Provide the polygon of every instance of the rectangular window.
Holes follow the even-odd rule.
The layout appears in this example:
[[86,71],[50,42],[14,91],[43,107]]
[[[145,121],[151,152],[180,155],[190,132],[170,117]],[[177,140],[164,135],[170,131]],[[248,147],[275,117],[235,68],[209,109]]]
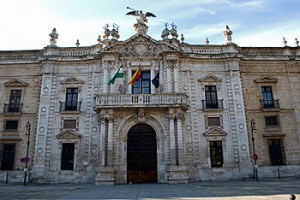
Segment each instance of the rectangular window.
[[17,130],[18,128],[18,120],[6,120],[5,123],[5,128],[4,126],[5,130]]
[[74,143],[63,143],[62,146],[61,163],[61,170],[73,170],[74,168]]
[[206,108],[218,108],[218,106],[217,91],[216,86],[205,86],[205,94]]
[[207,126],[210,126],[208,127],[213,126],[221,126],[220,119],[220,117],[207,117]]
[[223,167],[223,154],[222,145],[222,141],[210,141],[210,153],[211,163],[211,167]]
[[15,144],[1,144],[1,149],[0,153],[1,163],[0,170],[13,170],[14,165],[15,151]]
[[274,108],[274,101],[272,91],[272,87],[270,86],[262,86],[261,88],[263,103],[263,107],[266,108]]
[[[151,77],[150,75],[150,71],[141,71],[141,77],[137,80],[136,80],[132,86],[132,93],[135,94],[150,94],[151,92],[151,86],[150,81]],[[136,71],[132,71],[133,75],[135,72]]]
[[20,112],[21,100],[21,96],[22,90],[11,90],[10,99],[8,110],[8,112]]
[[73,120],[69,119],[67,120],[63,120],[63,128],[66,129],[76,129],[76,124],[77,120],[75,119],[71,119]]
[[265,118],[265,122],[266,126],[278,126],[279,124],[278,120],[278,116],[266,116]]
[[283,147],[283,143],[282,139],[270,139],[269,141],[268,139],[269,150],[271,165],[284,165],[285,163],[284,152]]
[[67,88],[66,93],[66,99],[65,110],[68,111],[75,111],[77,110],[78,98],[78,88]]

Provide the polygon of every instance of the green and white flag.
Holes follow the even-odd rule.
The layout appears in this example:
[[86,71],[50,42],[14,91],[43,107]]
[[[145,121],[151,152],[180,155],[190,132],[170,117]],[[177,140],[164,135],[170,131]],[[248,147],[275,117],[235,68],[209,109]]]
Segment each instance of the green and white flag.
[[123,66],[122,63],[114,74],[112,78],[109,80],[108,84],[114,84],[114,83],[117,77],[118,78],[123,78]]

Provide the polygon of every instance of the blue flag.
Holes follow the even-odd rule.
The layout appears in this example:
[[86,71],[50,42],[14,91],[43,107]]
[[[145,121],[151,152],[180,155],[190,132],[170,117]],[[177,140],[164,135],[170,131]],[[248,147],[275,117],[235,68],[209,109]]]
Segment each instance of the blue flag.
[[159,71],[153,79],[152,78],[152,83],[155,87],[156,88],[160,87],[159,86]]

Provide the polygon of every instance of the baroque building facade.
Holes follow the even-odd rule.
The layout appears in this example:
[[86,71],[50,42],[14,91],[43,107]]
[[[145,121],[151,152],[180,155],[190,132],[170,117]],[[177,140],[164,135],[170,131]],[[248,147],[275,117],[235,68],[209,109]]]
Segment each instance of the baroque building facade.
[[[148,26],[139,19],[135,25],[137,33],[124,41],[118,41],[119,33],[117,25],[111,31],[106,25],[103,40],[99,39],[99,43],[88,47],[79,47],[79,40],[76,47],[58,47],[56,43],[58,36],[55,28],[50,35],[50,45],[41,50],[27,51],[0,51],[1,92],[0,123],[4,126],[0,132],[1,156],[1,171],[10,171],[18,173],[25,167],[20,159],[25,156],[27,137],[30,141],[28,152],[31,180],[38,182],[93,182],[97,184],[113,184],[150,182],[167,183],[184,183],[201,180],[238,179],[253,176],[253,153],[258,154],[257,165],[266,172],[270,172],[280,165],[292,170],[300,170],[300,151],[299,147],[300,135],[300,98],[299,47],[267,48],[256,48],[240,47],[232,42],[232,32],[227,25],[224,34],[227,43],[220,45],[210,45],[207,39],[206,45],[193,45],[185,43],[183,37],[179,41],[176,26],[172,25],[172,29],[165,28],[162,33],[162,40],[155,40],[147,34]],[[25,127],[29,121],[32,127],[30,137]],[[117,71],[123,74],[109,84]],[[128,84],[135,74],[139,75],[133,84]],[[255,131],[250,121],[256,121]]]

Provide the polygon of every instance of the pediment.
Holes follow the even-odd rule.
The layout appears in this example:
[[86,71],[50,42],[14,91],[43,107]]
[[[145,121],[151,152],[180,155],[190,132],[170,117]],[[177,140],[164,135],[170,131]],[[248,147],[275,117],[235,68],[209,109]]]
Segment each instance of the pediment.
[[226,132],[219,128],[212,128],[202,134],[205,136],[208,137],[220,136],[223,137],[227,135],[227,132]]
[[113,43],[113,44],[106,47],[100,52],[103,53],[108,53],[117,52],[121,54],[123,56],[136,56],[140,57],[145,56],[143,57],[152,56],[157,56],[161,53],[165,51],[172,52],[179,52],[180,50],[178,47],[171,45],[161,41],[158,41],[154,39],[147,35],[138,33],[134,35],[128,39],[124,41],[120,41]]
[[208,75],[203,77],[197,80],[200,82],[222,82],[222,79],[216,76],[211,74],[212,75]]
[[5,83],[4,82],[5,87],[27,87],[29,84],[23,81],[16,79],[9,81]]
[[254,80],[255,83],[277,83],[278,81],[278,79],[270,76],[263,76],[259,78]]
[[61,84],[84,84],[85,82],[81,80],[74,77],[68,77],[70,78],[66,78],[66,79],[61,81]]
[[63,131],[56,136],[58,139],[78,139],[82,136],[81,135],[72,130],[65,130]]

